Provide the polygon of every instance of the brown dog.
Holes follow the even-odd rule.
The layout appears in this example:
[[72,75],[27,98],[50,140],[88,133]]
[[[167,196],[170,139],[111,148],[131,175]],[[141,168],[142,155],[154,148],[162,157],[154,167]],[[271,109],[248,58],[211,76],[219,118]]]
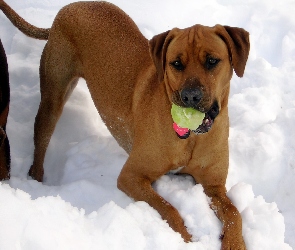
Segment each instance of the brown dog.
[[0,39],[0,180],[4,180],[9,179],[10,175],[10,148],[9,141],[7,136],[6,131],[7,118],[9,110],[10,95],[9,78],[8,68],[6,55],[2,43]]
[[[227,176],[229,156],[228,143],[229,126],[228,109],[228,98],[231,78],[234,70],[239,77],[243,75],[250,47],[248,32],[242,29],[218,25],[214,27],[207,27],[199,25],[184,29],[174,29],[158,35],[148,42],[131,19],[121,10],[112,4],[104,2],[77,2],[64,7],[57,15],[50,30],[40,29],[29,25],[1,0],[0,8],[16,26],[26,34],[36,38],[48,40],[42,55],[40,69],[41,93],[41,103],[36,117],[34,142],[35,146],[34,161],[29,174],[38,181],[43,181],[43,163],[47,147],[66,100],[76,85],[79,77],[85,78],[93,100],[103,120],[117,141],[129,155],[118,179],[118,187],[128,195],[137,200],[145,201],[157,210],[175,231],[179,232],[186,242],[192,238],[177,210],[154,191],[151,184],[164,174],[183,165],[181,172],[192,175],[197,182],[202,184],[205,192],[212,199],[211,206],[223,223],[222,242],[222,249],[245,249],[242,233],[242,223],[240,215],[226,195],[225,185]],[[173,130],[173,122],[170,113],[172,102],[184,107],[192,107],[204,113],[205,117],[199,128],[184,137],[180,136]]]

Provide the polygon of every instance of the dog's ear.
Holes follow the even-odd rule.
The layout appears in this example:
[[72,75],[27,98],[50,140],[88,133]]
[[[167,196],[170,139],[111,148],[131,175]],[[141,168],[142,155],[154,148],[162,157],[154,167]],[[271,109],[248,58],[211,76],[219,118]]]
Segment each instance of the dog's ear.
[[157,72],[159,80],[162,81],[164,77],[165,66],[166,60],[166,54],[168,46],[172,40],[175,36],[175,35],[178,30],[177,28],[172,29],[174,30],[169,30],[163,33],[157,35],[152,38],[149,42],[149,46],[150,54],[155,65]]
[[232,65],[234,69],[237,76],[242,77],[244,73],[245,68],[249,53],[250,49],[249,34],[248,32],[241,28],[225,26],[220,25],[216,25],[214,28],[216,29],[216,33],[224,40],[227,45],[228,46],[231,58]]

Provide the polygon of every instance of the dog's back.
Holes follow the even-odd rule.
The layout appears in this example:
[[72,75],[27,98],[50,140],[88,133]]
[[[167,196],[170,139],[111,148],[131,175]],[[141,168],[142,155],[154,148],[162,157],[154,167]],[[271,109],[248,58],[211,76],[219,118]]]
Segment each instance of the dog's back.
[[[63,78],[71,79],[78,76],[85,78],[93,100],[101,116],[113,135],[119,143],[126,151],[130,151],[131,144],[132,118],[131,114],[134,97],[134,91],[138,76],[145,71],[152,62],[149,52],[148,41],[141,33],[136,25],[130,17],[115,5],[105,2],[77,2],[66,6],[60,10],[55,19],[51,28],[49,39],[43,54],[44,63],[45,67],[50,67],[46,70],[48,78],[48,73],[57,72],[59,76],[49,76],[56,79],[63,73]],[[51,64],[55,57],[57,63]],[[65,72],[65,65],[67,65],[67,72]],[[43,90],[48,85],[43,85]],[[42,83],[42,73],[41,75],[41,85]]]

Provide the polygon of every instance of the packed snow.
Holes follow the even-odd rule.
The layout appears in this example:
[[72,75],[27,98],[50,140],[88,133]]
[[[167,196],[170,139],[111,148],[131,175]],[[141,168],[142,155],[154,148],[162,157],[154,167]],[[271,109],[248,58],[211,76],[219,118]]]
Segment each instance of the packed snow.
[[[11,147],[11,180],[0,182],[0,249],[23,249],[27,250],[44,249],[150,249],[219,249],[221,244],[219,238],[221,224],[209,206],[209,201],[200,185],[195,185],[191,177],[183,176],[165,175],[154,184],[154,188],[180,211],[186,225],[193,236],[193,242],[187,243],[162,220],[157,211],[144,202],[135,202],[116,188],[116,179],[127,157],[126,153],[119,147],[102,122],[95,108],[84,80],[80,81],[66,105],[50,143],[45,160],[45,180],[43,184],[26,177],[33,158],[33,126],[40,99],[38,70],[40,58],[45,42],[28,38],[20,32],[0,12],[0,36],[8,57],[11,91],[11,101],[7,129]],[[227,183],[228,195],[241,213],[243,220],[243,234],[248,250],[279,250],[295,249],[295,82],[295,2],[291,0],[276,1],[272,0],[211,0],[203,1],[187,0],[183,1],[169,0],[132,1],[111,0],[133,18],[145,36],[150,39],[154,35],[175,27],[183,28],[198,23],[210,26],[218,24],[242,27],[249,31],[251,36],[251,50],[244,77],[233,76],[229,103],[230,119],[230,165]],[[28,22],[40,27],[50,27],[59,9],[72,1],[68,0],[32,1],[6,0]]]

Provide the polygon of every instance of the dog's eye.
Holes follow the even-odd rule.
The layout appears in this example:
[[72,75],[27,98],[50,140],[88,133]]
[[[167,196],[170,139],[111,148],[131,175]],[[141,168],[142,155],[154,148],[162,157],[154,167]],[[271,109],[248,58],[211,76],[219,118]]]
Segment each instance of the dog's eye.
[[173,62],[169,64],[172,65],[176,70],[180,71],[184,70],[184,66],[180,60],[175,60],[177,61],[173,61]]
[[208,70],[212,69],[217,66],[217,65],[220,61],[221,60],[211,57],[207,57],[206,62],[206,67]]

